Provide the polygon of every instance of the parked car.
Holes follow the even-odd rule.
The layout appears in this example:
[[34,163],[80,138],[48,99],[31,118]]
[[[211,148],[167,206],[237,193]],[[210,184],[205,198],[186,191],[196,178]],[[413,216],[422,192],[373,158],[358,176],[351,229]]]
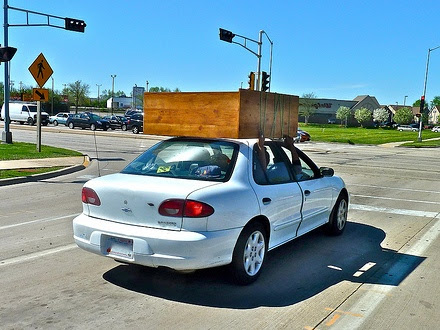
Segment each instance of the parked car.
[[143,110],[137,109],[130,109],[126,111],[124,115],[128,120],[132,115],[136,114],[143,113]]
[[109,122],[103,119],[99,116],[95,114],[87,112],[76,114],[67,119],[67,126],[72,129],[76,127],[86,128],[90,128],[92,130],[101,129],[105,131],[110,128]]
[[103,119],[108,121],[111,129],[113,130],[117,129],[121,129],[122,127],[123,122],[122,121],[118,116],[114,115],[110,115],[108,116],[104,116]]
[[122,130],[132,130],[133,134],[137,134],[141,131],[143,131],[143,113],[135,113],[137,114],[133,114],[130,118],[128,118],[126,123],[122,125]]
[[410,125],[399,125],[398,127],[397,125],[397,130],[400,131],[418,131],[418,127],[414,127]]
[[301,142],[310,141],[311,137],[309,133],[305,131],[298,129],[297,132],[297,136],[295,140],[297,142]]
[[432,128],[432,131],[435,132],[440,132],[440,126],[436,126]]
[[[233,279],[240,284],[248,284],[256,280],[264,266],[267,252],[319,227],[334,235],[340,235],[346,226],[349,196],[343,180],[334,174],[332,168],[320,168],[305,154],[296,148],[291,152],[286,149],[283,142],[265,139],[264,146],[266,157],[262,158],[257,139],[241,140],[191,138],[173,138],[158,143],[127,165],[120,173],[103,176],[86,182],[82,189],[83,212],[73,220],[74,239],[77,245],[84,250],[119,261],[153,267],[161,266],[183,271],[228,265]],[[291,162],[295,153],[301,162]]]
[[[37,122],[37,104],[32,103],[14,102],[9,102],[9,117],[10,121],[16,121],[22,124],[26,123],[29,125],[35,125]],[[41,109],[40,115],[41,125],[47,126],[49,122],[49,114]],[[1,120],[5,120],[5,104],[3,104],[1,109],[0,116]]]
[[58,124],[62,124],[66,125],[67,121],[68,118],[72,116],[73,116],[73,114],[64,112],[61,112],[57,114],[49,117],[49,123],[54,124],[52,125],[57,126]]

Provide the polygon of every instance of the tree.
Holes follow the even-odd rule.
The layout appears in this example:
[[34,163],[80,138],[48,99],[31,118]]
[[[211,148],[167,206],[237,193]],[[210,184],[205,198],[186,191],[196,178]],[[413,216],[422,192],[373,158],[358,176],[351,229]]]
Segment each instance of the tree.
[[180,92],[180,89],[178,88],[173,89],[175,90],[168,89],[170,88],[159,87],[155,86],[157,87],[150,87],[149,92]]
[[372,115],[371,111],[366,108],[359,108],[361,109],[357,109],[354,114],[354,117],[363,128],[363,123],[370,121],[372,117]]
[[431,102],[430,103],[430,107],[433,108],[435,106],[439,106],[440,104],[440,96],[435,96]]
[[316,111],[315,101],[316,97],[314,93],[312,92],[313,93],[309,93],[303,94],[301,100],[300,98],[299,111],[299,115],[304,116],[305,120],[305,125],[309,124],[308,123],[309,117],[315,113]]
[[389,118],[389,113],[386,109],[382,108],[378,108],[373,111],[373,120],[379,123],[387,122]]
[[336,112],[336,118],[340,120],[342,125],[342,120],[345,120],[345,126],[346,128],[348,123],[348,119],[351,115],[351,111],[350,108],[344,106],[340,106]]
[[66,90],[68,95],[69,95],[69,99],[73,99],[74,100],[75,108],[75,113],[79,112],[78,111],[78,106],[81,104],[85,104],[87,98],[89,93],[89,88],[90,88],[88,84],[83,83],[79,80],[74,83],[69,83],[67,86]]
[[398,124],[400,125],[405,124],[410,124],[414,119],[414,115],[411,109],[406,107],[405,108],[401,108],[397,110],[394,116],[394,121]]

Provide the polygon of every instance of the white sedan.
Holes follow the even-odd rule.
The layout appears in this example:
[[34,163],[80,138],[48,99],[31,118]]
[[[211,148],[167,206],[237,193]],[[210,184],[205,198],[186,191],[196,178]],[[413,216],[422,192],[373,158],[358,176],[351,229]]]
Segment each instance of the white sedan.
[[196,138],[173,138],[159,143],[142,154],[119,173],[105,176],[88,181],[82,189],[83,213],[73,220],[74,238],[77,245],[87,251],[123,262],[155,267],[163,266],[182,271],[193,270],[228,265],[233,279],[240,284],[248,284],[256,280],[260,274],[268,251],[322,226],[331,234],[340,235],[346,226],[349,196],[343,180],[335,175],[331,168],[319,168],[299,149],[287,149],[283,141],[268,140],[264,142],[264,158],[257,140],[202,139]]

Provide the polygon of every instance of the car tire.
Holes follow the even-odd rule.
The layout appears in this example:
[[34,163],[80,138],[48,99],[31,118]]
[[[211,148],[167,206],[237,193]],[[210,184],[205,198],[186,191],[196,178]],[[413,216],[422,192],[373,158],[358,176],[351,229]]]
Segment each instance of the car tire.
[[91,124],[90,127],[91,130],[94,131],[96,130],[96,125],[95,124]]
[[58,121],[56,120],[54,120],[53,123],[54,126],[58,126]]
[[342,193],[338,198],[332,211],[329,218],[329,221],[326,226],[326,230],[328,234],[336,236],[342,234],[346,226],[347,221],[348,207],[348,199],[346,195]]
[[68,126],[70,129],[74,129],[74,125],[73,122],[70,122],[68,125]]
[[107,131],[109,129],[105,127],[104,126],[103,131]]
[[33,126],[34,125],[34,121],[30,116],[27,120],[28,125]]
[[139,127],[137,126],[133,126],[132,131],[134,134],[138,134],[139,132]]
[[127,131],[127,125],[125,124],[124,123],[121,127],[122,131]]
[[262,224],[254,222],[244,228],[239,237],[233,252],[232,261],[230,265],[230,269],[232,278],[237,284],[243,285],[247,285],[255,281],[260,275],[267,249],[267,237],[266,232]]

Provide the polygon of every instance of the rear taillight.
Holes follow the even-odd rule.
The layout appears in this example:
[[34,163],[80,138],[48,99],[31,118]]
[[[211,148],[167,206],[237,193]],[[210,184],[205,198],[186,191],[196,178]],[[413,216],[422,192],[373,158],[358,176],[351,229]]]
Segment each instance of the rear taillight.
[[101,204],[100,200],[98,196],[94,190],[90,188],[84,187],[83,186],[82,193],[82,202],[88,204],[94,205],[96,206],[100,206]]
[[159,213],[164,216],[179,217],[189,217],[193,218],[202,217],[208,217],[214,213],[214,209],[209,205],[205,203],[191,200],[171,199],[172,200],[167,200],[162,203],[159,208]]

